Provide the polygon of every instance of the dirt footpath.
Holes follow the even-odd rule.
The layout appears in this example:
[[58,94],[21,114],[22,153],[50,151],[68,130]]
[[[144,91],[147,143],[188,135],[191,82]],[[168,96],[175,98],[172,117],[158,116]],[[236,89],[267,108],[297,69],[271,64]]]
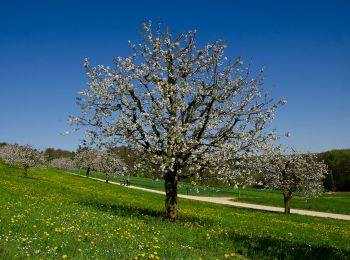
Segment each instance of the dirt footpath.
[[[231,201],[232,198],[222,197],[209,197],[197,196],[178,194],[178,197],[181,198],[193,200],[213,203],[232,206],[260,210],[274,212],[284,212],[284,208],[269,206],[261,205],[245,203]],[[304,210],[296,209],[291,209],[291,213],[301,215],[319,217],[326,218],[330,218],[342,220],[346,220],[350,221],[350,215],[330,213],[313,211]],[[144,188],[130,185],[124,187],[134,189],[165,195],[165,192],[161,191]],[[106,181],[101,179],[90,177],[88,178],[98,181],[104,182]],[[122,185],[117,182],[109,181],[110,184],[117,185]],[[84,177],[84,176],[72,173],[69,173],[77,176]]]

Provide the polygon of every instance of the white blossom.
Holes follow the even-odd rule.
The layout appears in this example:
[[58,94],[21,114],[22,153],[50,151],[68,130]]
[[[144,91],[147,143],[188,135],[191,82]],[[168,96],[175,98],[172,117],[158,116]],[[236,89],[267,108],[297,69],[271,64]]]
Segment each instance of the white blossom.
[[232,169],[229,165],[238,158],[245,157],[276,136],[264,130],[273,119],[276,108],[285,102],[274,103],[262,89],[263,78],[261,73],[252,79],[250,68],[242,69],[242,61],[239,57],[236,62],[230,62],[225,59],[224,51],[226,47],[220,39],[201,48],[196,45],[194,30],[174,38],[168,30],[163,33],[160,28],[153,32],[150,22],[143,25],[144,33],[144,41],[140,44],[132,47],[135,53],[125,58],[118,57],[114,59],[114,68],[110,69],[102,65],[95,67],[88,66],[86,72],[90,80],[78,99],[83,115],[71,118],[79,126],[87,126],[86,135],[94,145],[112,147],[122,143],[140,152],[140,156],[147,155],[147,164],[155,166],[163,173],[165,179],[172,178],[174,185],[176,179],[190,177],[199,172],[209,172],[223,179],[233,178]]
[[117,155],[111,152],[103,151],[105,152],[100,152],[98,153],[96,158],[94,161],[94,169],[97,171],[104,173],[106,177],[106,182],[108,182],[108,176],[116,176],[121,175],[125,173],[126,165]]
[[96,162],[97,157],[98,155],[98,151],[90,149],[85,149],[81,151],[80,151],[75,155],[74,159],[74,163],[78,168],[87,169],[89,168],[94,169],[94,165]]
[[50,166],[52,167],[60,169],[68,170],[76,168],[74,163],[71,159],[63,157],[60,158],[56,158],[52,160],[51,159]]
[[252,171],[257,171],[263,174],[263,184],[265,188],[282,190],[285,201],[285,207],[286,213],[290,213],[290,200],[294,192],[302,192],[306,197],[317,196],[322,191],[323,185],[323,180],[328,172],[326,164],[317,160],[317,155],[312,153],[304,153],[296,152],[295,149],[285,150],[279,146],[277,147],[272,147],[261,155],[250,159],[251,161],[250,167]]
[[24,171],[24,176],[27,176],[29,167],[30,168],[36,166],[43,163],[45,161],[42,153],[28,145],[8,144],[6,145],[1,147],[0,150],[0,158],[6,162],[6,163],[14,165],[20,165],[23,167]]

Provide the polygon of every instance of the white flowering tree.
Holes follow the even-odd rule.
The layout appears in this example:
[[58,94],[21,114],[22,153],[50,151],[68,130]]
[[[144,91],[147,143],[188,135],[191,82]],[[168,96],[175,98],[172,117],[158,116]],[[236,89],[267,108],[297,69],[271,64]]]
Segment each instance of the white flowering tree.
[[96,159],[98,155],[98,151],[91,149],[83,149],[76,154],[74,160],[75,164],[78,168],[85,169],[86,169],[86,177],[88,177],[90,173],[91,170],[94,170],[94,165],[96,161]]
[[125,172],[126,170],[126,164],[115,154],[111,152],[103,151],[105,152],[99,152],[96,158],[93,166],[95,170],[105,174],[105,180],[107,184],[109,176],[116,176],[121,174]]
[[114,59],[114,67],[103,66],[91,67],[87,58],[84,64],[90,81],[87,88],[80,92],[78,102],[82,110],[82,116],[70,118],[73,124],[87,126],[87,135],[96,143],[112,147],[118,144],[127,145],[147,156],[147,163],[154,165],[162,172],[165,182],[166,200],[165,198],[166,217],[172,221],[177,220],[177,186],[179,178],[187,178],[208,170],[223,178],[231,174],[230,162],[238,157],[244,157],[247,152],[252,152],[256,147],[275,136],[264,130],[274,116],[274,111],[280,105],[284,105],[284,100],[274,103],[262,89],[263,80],[262,72],[253,78],[249,66],[244,69],[240,58],[232,62],[224,56],[225,45],[220,39],[199,49],[196,43],[196,31],[190,31],[186,34],[181,34],[176,37],[172,36],[169,31],[152,30],[151,23],[143,24],[144,38],[142,43],[137,45],[130,43],[133,53],[130,57]]
[[281,190],[283,194],[285,213],[290,214],[291,202],[292,196],[294,192],[303,192],[306,197],[317,196],[322,191],[323,185],[323,180],[328,172],[325,164],[317,159],[317,155],[312,153],[301,153],[297,152],[293,149],[287,152],[280,147],[270,148],[270,150],[262,156],[257,157],[252,165],[259,166],[258,170],[263,174],[263,180],[265,188]]
[[44,158],[41,152],[28,145],[8,144],[6,144],[0,148],[0,158],[3,160],[7,163],[13,165],[21,165],[24,171],[23,173],[25,178],[26,176],[27,178],[29,168],[36,166],[44,162]]
[[60,158],[56,158],[50,161],[50,166],[54,167],[55,168],[67,170],[73,169],[75,168],[75,164],[73,160],[72,160],[68,158],[62,157]]

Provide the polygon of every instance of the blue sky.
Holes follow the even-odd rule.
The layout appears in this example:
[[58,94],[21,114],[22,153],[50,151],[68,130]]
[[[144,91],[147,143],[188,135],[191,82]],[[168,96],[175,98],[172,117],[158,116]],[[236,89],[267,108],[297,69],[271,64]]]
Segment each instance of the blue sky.
[[279,111],[273,125],[280,133],[291,132],[291,137],[285,143],[304,151],[323,151],[331,149],[350,148],[350,2],[346,1],[191,1],[126,1],[122,4],[115,1],[2,1],[0,11],[0,141],[33,145],[41,149],[51,147],[76,150],[83,133],[78,133],[68,136],[62,136],[63,132],[70,129],[67,120],[68,116],[80,114],[75,102],[76,93],[85,87],[86,79],[82,65],[83,57],[89,57],[92,63],[108,65],[112,64],[113,57],[129,54],[128,40],[139,42],[140,22],[150,20],[168,25],[174,33],[197,29],[199,44],[221,38],[228,43],[227,56],[233,58],[239,55],[247,62],[251,62],[257,67],[265,66],[266,87],[270,87],[274,97],[286,97],[289,103]]

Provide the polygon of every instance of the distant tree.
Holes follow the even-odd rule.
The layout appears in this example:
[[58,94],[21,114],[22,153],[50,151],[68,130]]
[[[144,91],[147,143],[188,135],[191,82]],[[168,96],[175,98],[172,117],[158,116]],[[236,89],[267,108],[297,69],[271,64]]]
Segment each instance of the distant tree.
[[285,214],[290,213],[292,194],[297,191],[302,192],[308,197],[312,196],[316,196],[322,191],[323,185],[323,180],[328,172],[327,171],[327,167],[324,163],[317,160],[317,155],[310,153],[298,153],[293,150],[287,152],[279,147],[273,148],[263,155],[258,157],[254,158],[255,161],[252,165],[258,169],[255,169],[263,174],[264,184],[266,188],[273,189],[277,189],[283,191]]
[[[257,147],[275,137],[266,128],[273,118],[277,107],[284,104],[284,100],[274,103],[262,89],[263,82],[262,71],[254,78],[249,67],[242,68],[243,61],[239,58],[232,62],[224,56],[225,45],[220,39],[201,48],[196,45],[195,30],[173,37],[167,29],[164,33],[160,27],[154,32],[150,24],[143,24],[144,38],[140,45],[131,45],[134,52],[130,57],[124,58],[118,57],[114,59],[114,69],[106,66],[91,67],[87,58],[84,63],[90,81],[87,88],[79,93],[83,96],[77,99],[82,111],[82,116],[71,118],[73,124],[88,126],[87,134],[94,142],[109,147],[114,147],[124,143],[146,158],[147,165],[152,165],[161,172],[165,181],[165,198],[166,218],[174,222],[177,218],[177,192],[178,180],[188,178],[205,171],[210,171],[222,177],[233,174],[229,166],[231,161],[250,153]],[[140,163],[141,169],[146,165]]]
[[14,165],[20,165],[22,166],[24,171],[23,173],[25,177],[27,177],[29,168],[33,167],[44,162],[44,158],[42,154],[42,153],[28,145],[8,144],[6,145],[1,147],[0,150],[0,158],[4,160],[6,163]]
[[[110,153],[111,152],[115,154],[126,164],[129,169],[134,169],[135,167],[135,165],[139,159],[139,158],[138,154],[134,152],[132,148],[124,146],[117,146],[119,147],[114,147],[110,149]],[[130,174],[137,175],[137,173],[135,172],[130,172]]]
[[50,163],[50,167],[51,166],[55,168],[67,170],[73,169],[75,168],[75,164],[74,163],[71,159],[63,157],[61,158],[57,158],[53,159]]
[[94,170],[94,166],[95,166],[98,155],[99,154],[98,151],[91,149],[80,149],[82,150],[78,151],[76,155],[74,160],[75,164],[78,168],[85,169],[86,171],[86,177],[88,177],[90,173],[91,170]]
[[59,158],[66,157],[64,158],[74,159],[74,152],[69,151],[60,149],[51,148],[47,148],[44,152],[44,155],[48,161],[50,161],[54,159]]
[[346,149],[342,150],[333,150],[318,154],[319,161],[324,161],[330,169],[331,175],[327,176],[325,183],[325,188],[330,189],[329,185],[333,178],[334,190],[341,191],[350,191],[350,149]]
[[116,154],[109,152],[99,152],[94,163],[94,167],[96,170],[105,174],[105,180],[107,184],[109,176],[115,176],[119,175],[127,171],[126,165]]

